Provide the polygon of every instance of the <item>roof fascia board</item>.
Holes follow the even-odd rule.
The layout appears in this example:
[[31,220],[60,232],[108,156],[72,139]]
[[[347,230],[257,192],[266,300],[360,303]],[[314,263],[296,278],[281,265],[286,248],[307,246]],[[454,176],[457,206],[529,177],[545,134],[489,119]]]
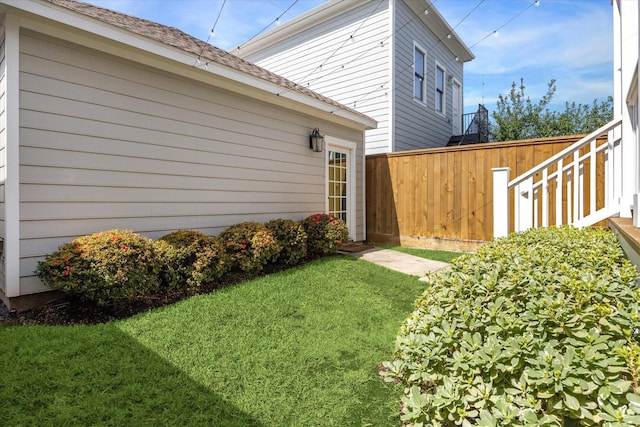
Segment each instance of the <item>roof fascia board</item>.
[[[468,62],[474,59],[474,55],[449,24],[429,0],[403,0],[405,3],[420,19],[438,38],[449,50],[455,54],[460,61],[464,62]],[[428,10],[428,14],[423,13]],[[451,34],[451,38],[446,37]]]
[[18,11],[28,12],[22,15],[21,27],[74,43],[93,47],[107,53],[180,75],[230,91],[317,117],[319,112],[324,119],[340,118],[340,124],[357,129],[372,129],[377,127],[377,122],[338,108],[332,105],[294,91],[287,92],[286,88],[213,61],[209,62],[206,69],[193,67],[196,58],[191,54],[184,51],[110,25],[71,11],[62,10],[53,4],[36,1],[12,0],[2,0],[0,7],[7,5]]
[[277,42],[293,36],[309,28],[317,25],[366,3],[371,0],[331,0],[303,14],[284,23],[278,27],[264,33],[245,43],[234,50],[237,55],[241,57],[245,57]]

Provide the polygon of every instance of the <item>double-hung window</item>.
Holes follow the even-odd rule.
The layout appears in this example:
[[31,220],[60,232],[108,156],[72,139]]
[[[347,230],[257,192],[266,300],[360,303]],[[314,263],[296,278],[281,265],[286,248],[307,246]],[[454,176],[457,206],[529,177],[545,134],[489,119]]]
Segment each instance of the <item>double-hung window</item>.
[[414,98],[425,103],[426,83],[425,73],[426,67],[426,55],[425,51],[420,48],[415,44],[414,46]]
[[445,110],[444,102],[445,100],[445,86],[444,82],[445,78],[445,70],[438,64],[436,64],[436,69],[435,92],[435,109],[436,111],[444,114]]

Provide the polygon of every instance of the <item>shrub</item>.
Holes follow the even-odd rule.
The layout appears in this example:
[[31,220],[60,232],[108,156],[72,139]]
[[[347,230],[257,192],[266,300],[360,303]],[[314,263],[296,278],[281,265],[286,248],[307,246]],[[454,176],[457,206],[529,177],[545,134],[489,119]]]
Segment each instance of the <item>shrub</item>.
[[46,256],[45,261],[39,262],[36,272],[43,282],[52,287],[94,302],[100,305],[107,305],[138,300],[158,288],[158,274],[160,270],[160,262],[156,256],[153,241],[130,231],[110,230],[80,237],[69,243],[63,245],[56,251]]
[[383,363],[382,377],[405,385],[401,415],[406,425],[461,426],[492,426],[503,425],[536,426],[587,425],[625,426],[640,425],[640,396],[638,386],[640,371],[640,353],[638,323],[640,312],[640,292],[634,283],[638,272],[624,256],[612,233],[602,229],[563,227],[531,231],[497,240],[481,248],[477,254],[464,256],[455,260],[450,270],[430,276],[430,286],[415,303],[415,310],[404,323],[397,338],[395,360]]
[[270,230],[265,227],[265,225],[255,222],[245,222],[239,224],[233,225],[220,233],[218,237],[223,246],[226,253],[230,256],[232,268],[246,272],[254,273],[262,270],[265,265],[276,257],[280,250],[280,246]]
[[305,231],[301,224],[289,219],[276,219],[265,223],[266,228],[270,230],[277,241],[279,242],[281,249],[278,255],[274,258],[274,262],[287,266],[295,265],[307,256],[307,236]]
[[307,235],[307,251],[310,256],[317,256],[336,253],[340,245],[348,239],[348,230],[344,221],[340,219],[336,219],[329,215],[320,213],[309,216],[302,221],[302,225]]
[[228,258],[218,239],[194,230],[179,230],[164,236],[156,242],[157,251],[162,255],[164,265],[162,277],[163,284],[170,288],[186,286],[193,289],[214,281],[222,276],[228,267]]

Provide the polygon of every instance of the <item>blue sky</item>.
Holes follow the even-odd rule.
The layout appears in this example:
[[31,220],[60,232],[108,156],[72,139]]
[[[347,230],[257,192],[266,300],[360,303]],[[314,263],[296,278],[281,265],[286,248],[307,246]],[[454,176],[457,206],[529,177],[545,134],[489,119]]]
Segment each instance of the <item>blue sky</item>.
[[[472,51],[476,58],[465,65],[464,84],[465,112],[474,111],[478,103],[483,103],[491,110],[495,109],[498,94],[508,94],[512,83],[524,78],[525,92],[534,102],[546,93],[548,81],[555,78],[557,88],[552,108],[562,110],[566,101],[590,104],[595,98],[601,101],[613,93],[612,74],[612,7],[609,0],[540,0],[536,7],[533,0],[433,0],[434,5]],[[282,23],[321,4],[326,0],[226,0],[209,43],[226,50],[233,49],[258,33],[268,26],[272,27],[277,16]],[[198,38],[207,40],[225,0],[85,0],[91,3],[178,28]]]

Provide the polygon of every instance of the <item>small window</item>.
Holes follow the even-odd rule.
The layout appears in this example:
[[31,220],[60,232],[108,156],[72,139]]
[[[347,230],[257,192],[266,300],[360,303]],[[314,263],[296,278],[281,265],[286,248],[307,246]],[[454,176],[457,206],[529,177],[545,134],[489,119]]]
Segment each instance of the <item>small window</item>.
[[425,102],[425,68],[426,56],[425,52],[415,45],[414,47],[414,98],[421,101]]
[[435,96],[435,110],[441,113],[444,113],[444,99],[445,101],[444,93],[445,84],[444,86],[445,75],[445,70],[438,65],[436,65],[436,73]]

